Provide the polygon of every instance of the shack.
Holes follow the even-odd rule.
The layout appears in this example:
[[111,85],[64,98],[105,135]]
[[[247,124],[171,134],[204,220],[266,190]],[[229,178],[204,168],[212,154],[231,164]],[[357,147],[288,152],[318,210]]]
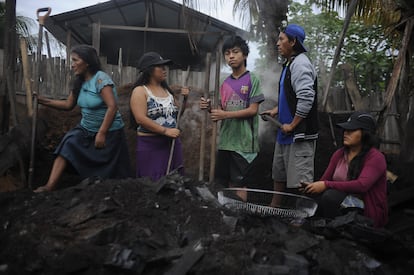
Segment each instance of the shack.
[[186,68],[190,66],[195,70],[201,70],[207,53],[215,51],[220,41],[231,35],[237,35],[247,36],[243,30],[170,0],[114,0],[60,14],[51,16],[47,19],[44,27],[60,41],[68,46],[79,44],[91,44],[99,51],[101,56],[105,56],[110,64],[117,64],[121,61],[124,66],[135,66],[138,59],[144,52],[155,51],[175,61],[178,68]]

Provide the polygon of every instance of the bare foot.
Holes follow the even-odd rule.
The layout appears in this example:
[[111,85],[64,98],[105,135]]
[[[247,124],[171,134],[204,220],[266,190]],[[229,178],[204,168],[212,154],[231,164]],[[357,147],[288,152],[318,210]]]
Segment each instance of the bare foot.
[[41,186],[37,188],[34,190],[32,191],[36,193],[48,192],[52,191],[50,188],[45,185],[43,186]]

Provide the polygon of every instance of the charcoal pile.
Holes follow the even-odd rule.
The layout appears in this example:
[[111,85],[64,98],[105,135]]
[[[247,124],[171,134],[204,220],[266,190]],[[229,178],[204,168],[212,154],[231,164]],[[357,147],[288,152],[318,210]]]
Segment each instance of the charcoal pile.
[[299,226],[274,217],[263,217],[235,212],[221,206],[216,199],[217,189],[185,177],[172,174],[155,183],[143,179],[109,180],[90,178],[66,188],[49,193],[36,194],[28,190],[0,193],[0,274],[304,274],[406,274],[414,268],[412,249],[387,231],[371,231],[362,226],[356,226],[361,218],[351,213],[336,220],[328,221],[317,218],[308,219],[303,225]]

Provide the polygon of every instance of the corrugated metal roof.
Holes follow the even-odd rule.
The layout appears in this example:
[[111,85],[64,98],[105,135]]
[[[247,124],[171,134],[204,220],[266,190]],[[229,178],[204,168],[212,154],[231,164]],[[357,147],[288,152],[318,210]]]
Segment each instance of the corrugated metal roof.
[[[182,5],[169,0],[113,0],[110,1],[60,14],[51,16],[45,21],[45,27],[59,40],[66,45],[68,30],[72,32],[72,45],[79,44],[92,44],[92,23],[100,23],[101,27],[100,38],[100,55],[107,57],[108,63],[118,64],[119,48],[122,48],[122,59],[124,65],[135,66],[138,59],[146,51],[157,51],[165,58],[173,59],[180,66],[185,68],[190,64],[194,70],[202,65],[206,52],[214,52],[220,39],[236,34],[244,36],[247,34],[243,30],[199,12],[188,8],[183,9]],[[120,27],[129,29],[121,31]]]

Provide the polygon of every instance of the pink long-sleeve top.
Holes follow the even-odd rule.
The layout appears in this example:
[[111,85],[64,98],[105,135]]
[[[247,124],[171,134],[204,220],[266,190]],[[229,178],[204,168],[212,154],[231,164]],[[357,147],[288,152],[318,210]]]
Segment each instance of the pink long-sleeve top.
[[369,152],[366,154],[360,174],[357,179],[346,181],[333,181],[333,177],[336,168],[341,159],[345,158],[345,152],[344,147],[336,151],[332,156],[325,172],[320,180],[325,182],[325,185],[329,188],[331,188],[348,193],[357,194],[361,195],[365,205],[364,210],[364,215],[370,218],[374,221],[374,226],[381,227],[387,223],[388,219],[387,186],[386,181],[386,163],[384,155],[380,151],[375,148],[371,148]]

